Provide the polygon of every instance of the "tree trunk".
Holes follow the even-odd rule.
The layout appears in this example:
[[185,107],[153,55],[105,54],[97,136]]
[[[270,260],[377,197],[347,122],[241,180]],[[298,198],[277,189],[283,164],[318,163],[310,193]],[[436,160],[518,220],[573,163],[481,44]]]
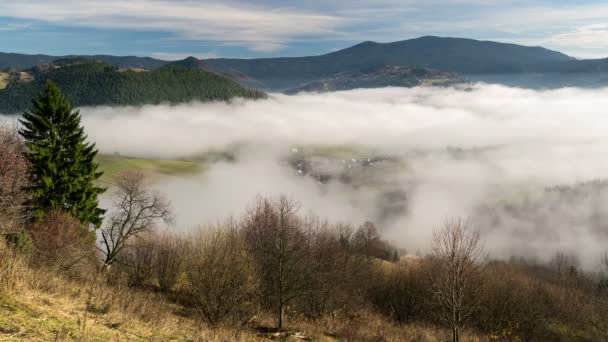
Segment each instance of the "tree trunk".
[[284,307],[282,303],[279,304],[278,315],[278,323],[277,325],[278,329],[282,329],[283,328],[284,316]]

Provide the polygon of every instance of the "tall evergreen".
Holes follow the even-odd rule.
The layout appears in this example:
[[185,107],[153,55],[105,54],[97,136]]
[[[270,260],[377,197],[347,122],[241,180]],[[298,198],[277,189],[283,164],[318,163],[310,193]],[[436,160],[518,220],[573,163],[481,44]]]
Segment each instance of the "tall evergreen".
[[30,190],[32,197],[30,205],[34,219],[41,220],[50,210],[57,209],[67,211],[79,219],[84,224],[91,224],[99,228],[102,221],[103,210],[98,207],[98,195],[106,190],[95,186],[94,182],[102,175],[95,160],[97,152],[95,144],[87,143],[79,111],[74,111],[71,104],[55,83],[48,82],[43,94],[33,100],[30,112],[26,111],[20,121],[23,127],[20,131],[28,149],[26,157],[31,164],[31,171],[32,184]]

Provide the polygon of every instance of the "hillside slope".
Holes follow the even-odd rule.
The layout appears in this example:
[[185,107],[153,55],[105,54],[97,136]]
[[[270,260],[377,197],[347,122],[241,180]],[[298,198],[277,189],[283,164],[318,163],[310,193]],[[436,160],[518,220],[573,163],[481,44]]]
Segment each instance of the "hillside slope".
[[377,67],[373,67],[361,70],[340,73],[330,78],[315,82],[310,83],[304,86],[288,90],[286,93],[293,94],[300,92],[324,92],[364,88],[395,87],[413,87],[423,85],[436,85],[445,86],[463,82],[462,78],[456,74],[425,68],[394,65],[384,65]]
[[0,113],[14,113],[22,111],[28,108],[31,99],[42,90],[47,81],[51,80],[58,84],[71,101],[74,106],[119,105],[134,105],[189,102],[195,100],[201,101],[228,100],[235,97],[252,98],[261,98],[266,97],[264,93],[246,88],[233,81],[219,75],[199,69],[186,68],[177,66],[166,66],[153,71],[146,72],[126,71],[122,72],[107,64],[90,62],[59,66],[53,65],[49,67],[33,69],[28,72],[32,79],[16,80],[9,83],[6,89],[0,90]]
[[461,73],[507,73],[551,70],[564,63],[576,60],[564,54],[539,47],[529,47],[517,45],[457,38],[423,37],[414,39],[390,43],[365,42],[346,49],[319,56],[290,58],[244,59],[209,59],[204,61],[210,68],[229,74],[236,71],[246,74],[256,79],[271,83],[276,80],[296,80],[329,77],[338,73],[374,66],[389,64],[394,65],[411,65]]

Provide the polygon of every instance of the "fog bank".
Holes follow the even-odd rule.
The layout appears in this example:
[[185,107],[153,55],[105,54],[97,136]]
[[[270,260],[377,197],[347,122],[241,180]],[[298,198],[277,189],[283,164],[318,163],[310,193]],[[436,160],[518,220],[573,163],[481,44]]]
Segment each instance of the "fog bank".
[[[304,211],[311,210],[330,219],[360,224],[367,220],[376,222],[386,237],[413,253],[427,249],[433,229],[452,216],[465,216],[482,232],[488,253],[496,257],[519,255],[549,259],[556,251],[576,252],[588,267],[594,265],[608,248],[607,199],[606,187],[602,182],[608,174],[608,89],[567,89],[539,91],[480,84],[467,88],[389,88],[291,96],[273,95],[268,100],[205,104],[195,103],[177,106],[103,107],[81,109],[87,133],[103,153],[162,158],[190,158],[211,150],[232,152],[236,160],[215,162],[201,175],[185,177],[165,177],[155,185],[170,197],[177,212],[177,229],[187,230],[199,224],[212,223],[228,215],[239,215],[256,194],[274,195],[284,193],[300,201]],[[337,177],[321,183],[313,177],[301,176],[293,166],[294,153],[307,162],[312,158],[323,159],[318,164],[341,168],[337,173],[348,174],[349,182]],[[353,161],[343,153],[318,155],[300,150],[329,146],[353,151]],[[362,168],[360,160],[377,158],[378,162]]]

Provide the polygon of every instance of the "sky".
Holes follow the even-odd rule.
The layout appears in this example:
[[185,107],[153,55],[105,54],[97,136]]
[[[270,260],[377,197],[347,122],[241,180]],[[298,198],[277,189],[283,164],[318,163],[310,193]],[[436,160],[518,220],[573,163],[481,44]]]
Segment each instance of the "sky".
[[148,56],[169,60],[195,56],[200,58],[229,57],[253,58],[261,57],[316,55],[341,49],[365,41],[389,42],[429,35],[459,37],[507,42],[551,48],[579,58],[608,58],[608,0],[378,0],[374,1],[352,0],[250,0],[133,0],[129,1],[109,0],[0,0],[0,52],[35,53],[58,55],[73,54],[103,54]]

